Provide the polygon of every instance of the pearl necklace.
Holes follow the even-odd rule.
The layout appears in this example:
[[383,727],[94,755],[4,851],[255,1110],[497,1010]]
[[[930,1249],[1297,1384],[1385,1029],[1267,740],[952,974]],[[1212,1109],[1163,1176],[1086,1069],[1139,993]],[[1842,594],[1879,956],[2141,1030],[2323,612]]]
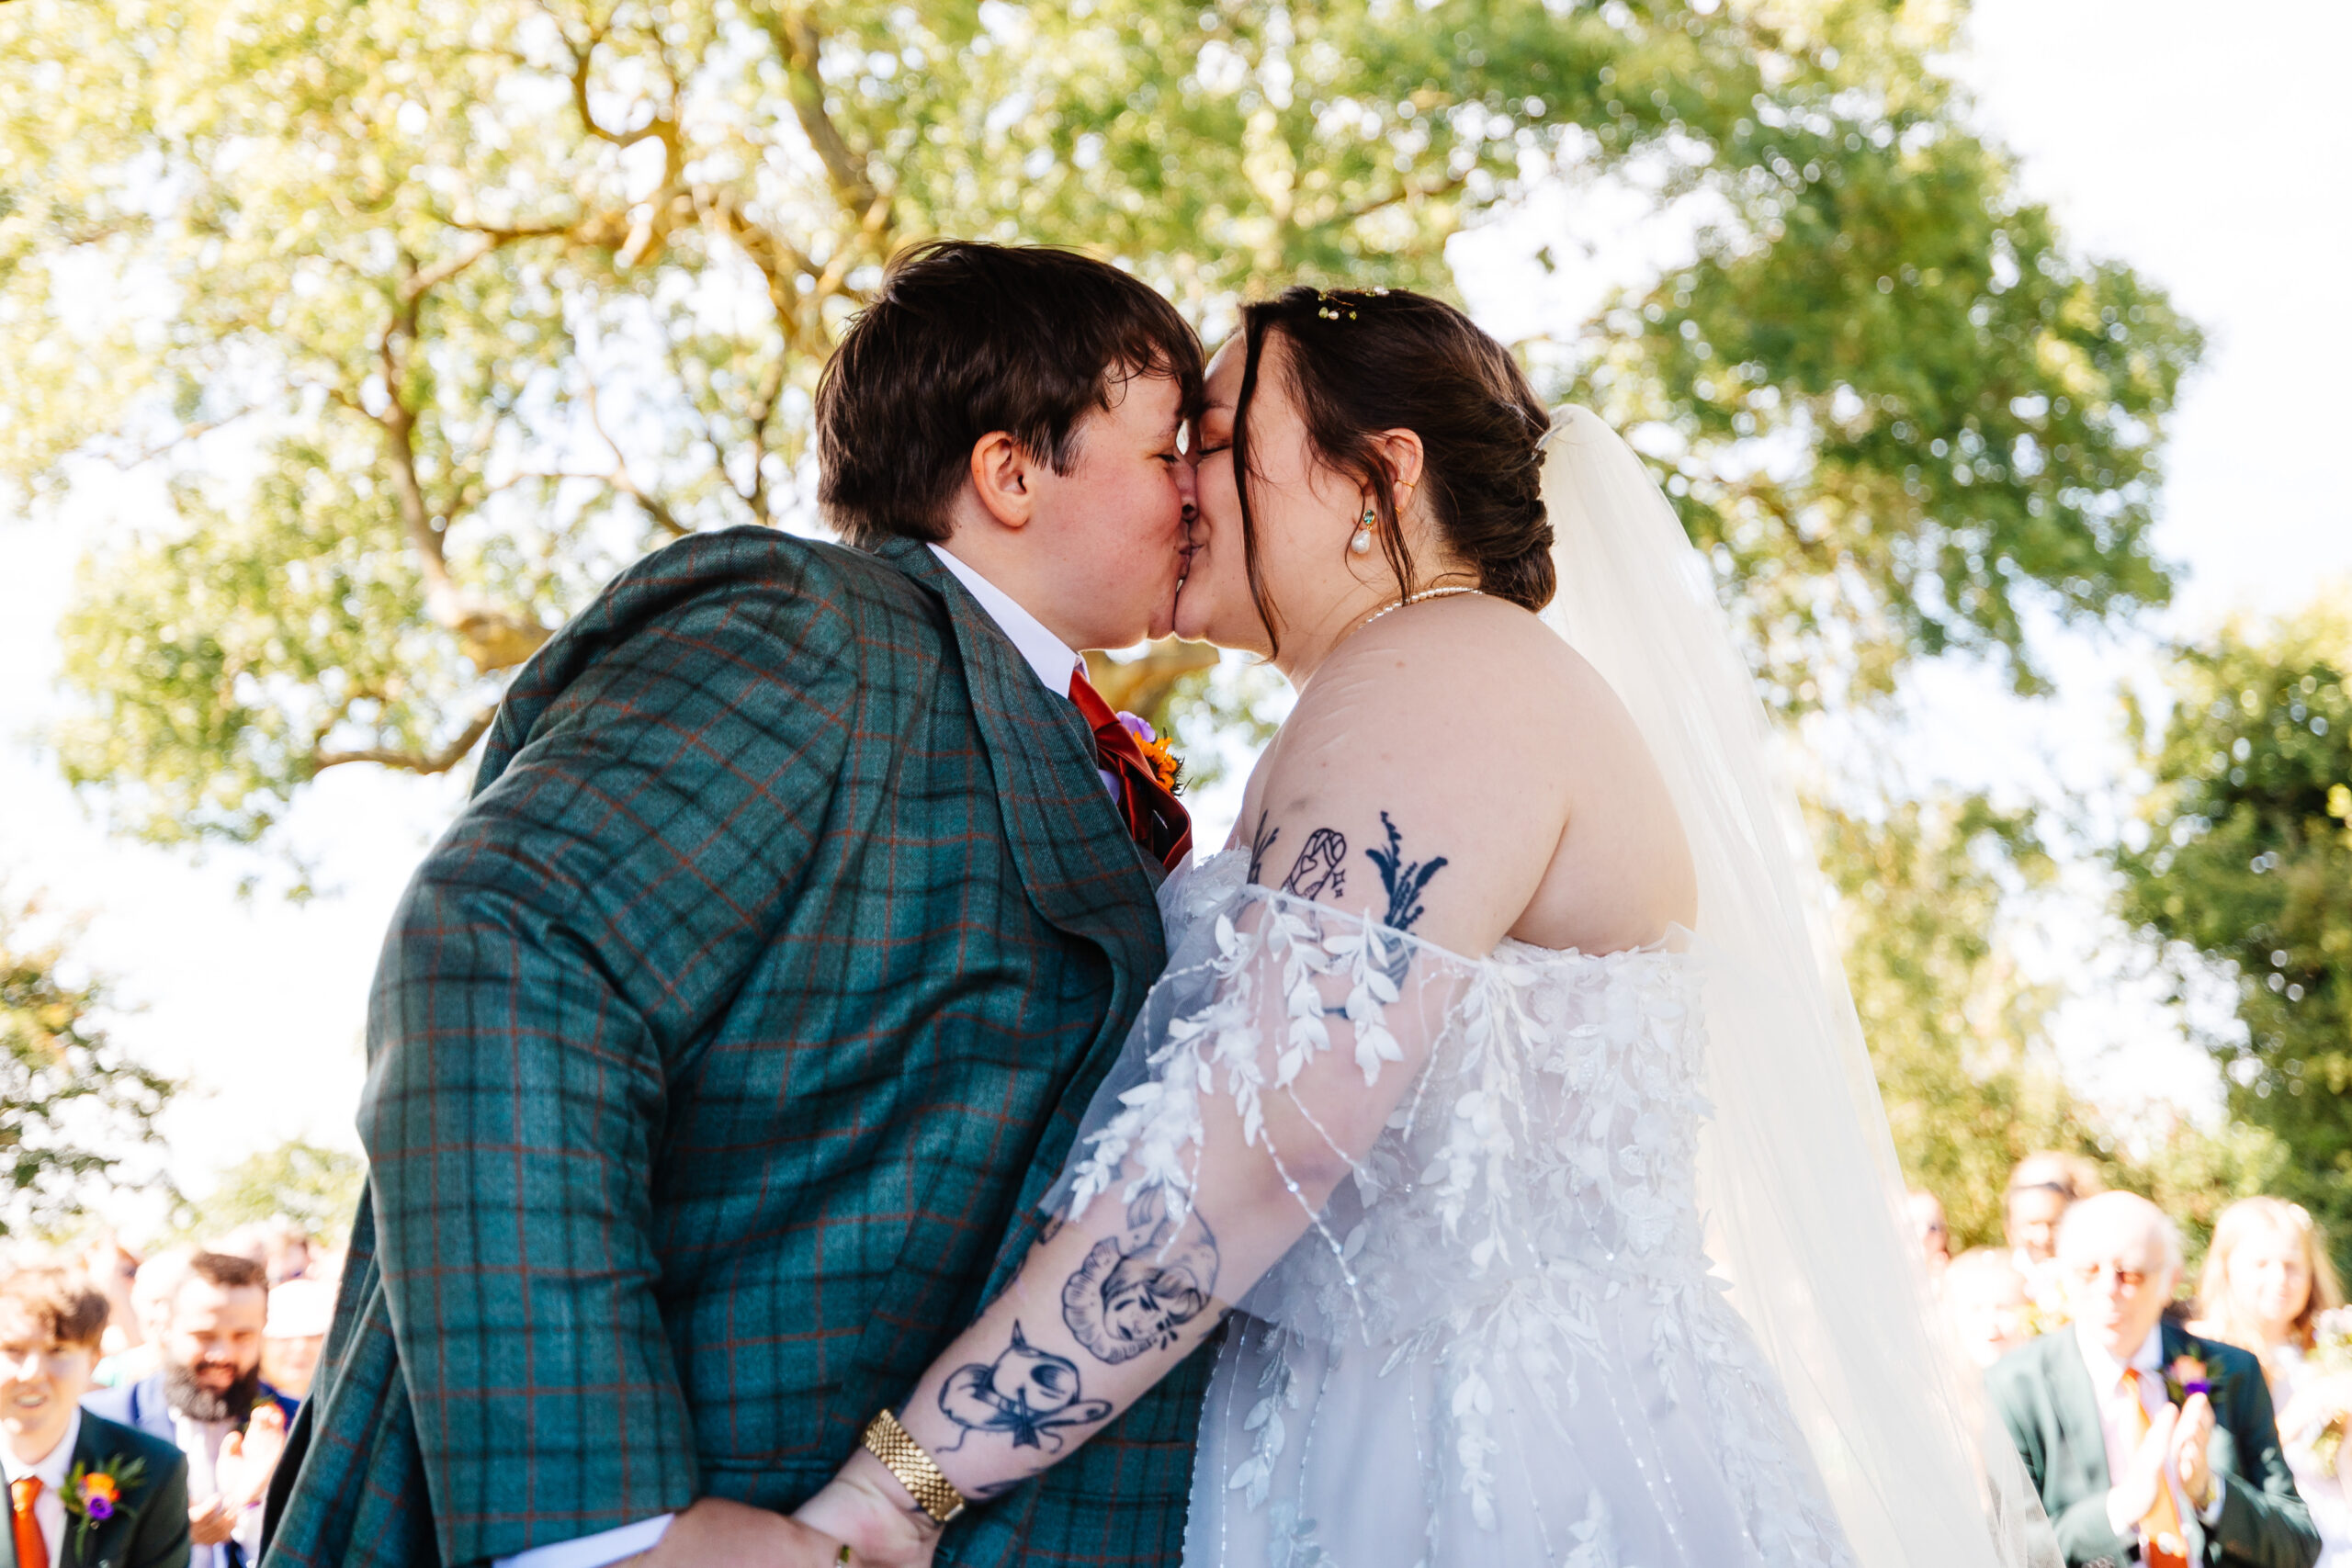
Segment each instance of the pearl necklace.
[[1432,598],[1464,594],[1484,596],[1483,590],[1464,586],[1442,586],[1430,589],[1408,594],[1376,610],[1359,624],[1355,630],[1360,631],[1384,616],[1404,606]]

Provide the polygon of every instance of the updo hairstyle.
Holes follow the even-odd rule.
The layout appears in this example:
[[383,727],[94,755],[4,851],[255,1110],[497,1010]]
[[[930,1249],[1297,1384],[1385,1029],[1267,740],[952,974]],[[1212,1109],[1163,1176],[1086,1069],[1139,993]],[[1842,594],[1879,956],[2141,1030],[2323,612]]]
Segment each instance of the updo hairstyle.
[[1541,493],[1542,442],[1550,416],[1507,350],[1458,310],[1436,299],[1407,290],[1323,290],[1294,285],[1274,299],[1244,305],[1245,367],[1235,413],[1232,447],[1251,595],[1273,643],[1279,644],[1278,616],[1262,582],[1250,494],[1249,417],[1269,333],[1281,333],[1289,351],[1280,363],[1317,458],[1370,491],[1383,549],[1402,595],[1415,591],[1414,562],[1398,522],[1393,473],[1374,438],[1383,431],[1411,429],[1423,444],[1424,467],[1415,489],[1453,555],[1474,570],[1483,592],[1537,611],[1554,597],[1553,535]]

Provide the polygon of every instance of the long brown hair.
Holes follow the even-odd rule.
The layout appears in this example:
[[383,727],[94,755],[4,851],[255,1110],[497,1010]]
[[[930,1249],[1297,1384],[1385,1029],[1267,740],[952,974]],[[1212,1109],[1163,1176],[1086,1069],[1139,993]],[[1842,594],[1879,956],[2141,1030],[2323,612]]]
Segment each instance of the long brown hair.
[[1257,389],[1269,334],[1283,338],[1283,374],[1316,457],[1369,491],[1382,547],[1401,594],[1415,591],[1414,564],[1394,502],[1394,478],[1374,438],[1384,430],[1410,429],[1421,441],[1426,461],[1419,488],[1447,546],[1476,572],[1480,590],[1532,609],[1541,609],[1555,593],[1551,528],[1541,494],[1542,441],[1549,427],[1549,415],[1507,350],[1455,308],[1408,290],[1324,290],[1295,285],[1273,299],[1242,307],[1246,362],[1234,415],[1232,455],[1251,595],[1274,649],[1279,647],[1279,615],[1264,587],[1250,491],[1249,410]]

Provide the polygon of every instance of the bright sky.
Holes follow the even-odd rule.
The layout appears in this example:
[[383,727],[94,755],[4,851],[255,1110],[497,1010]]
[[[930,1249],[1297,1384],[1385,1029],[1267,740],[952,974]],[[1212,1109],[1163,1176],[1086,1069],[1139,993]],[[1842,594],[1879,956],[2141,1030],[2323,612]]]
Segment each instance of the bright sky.
[[[1960,67],[1978,89],[1984,120],[2022,154],[2029,188],[2052,203],[2078,244],[2125,258],[2165,285],[2211,333],[2211,353],[2174,423],[2163,550],[2189,570],[2171,626],[2193,633],[2233,607],[2282,608],[2306,599],[2330,572],[2352,582],[2352,510],[2333,456],[2346,450],[2335,368],[2352,360],[2352,324],[2336,297],[2352,231],[2344,204],[2325,197],[2352,165],[2352,131],[2336,109],[2338,62],[2352,51],[2352,10],[2336,0],[2258,0],[2226,16],[2183,0],[1979,0],[1973,53]],[[118,1020],[116,1035],[156,1066],[195,1083],[167,1120],[172,1169],[199,1190],[221,1165],[294,1135],[351,1146],[367,987],[386,919],[412,864],[447,814],[458,785],[346,771],[330,775],[297,816],[297,838],[318,857],[328,895],[302,907],[236,895],[248,857],[215,854],[207,863],[107,838],[27,739],[55,709],[53,623],[85,542],[143,504],[135,490],[97,494],[64,525],[0,525],[0,575],[18,610],[0,624],[0,873],[91,917],[80,953],[142,1008]],[[2007,701],[1979,673],[1939,671],[1918,683],[1922,735],[1937,771],[2049,801],[2097,795],[2120,768],[2113,688],[2151,670],[2145,651],[2060,637],[2050,647],[2064,694],[2035,711]],[[2070,1073],[2097,1095],[2211,1104],[2213,1071],[2119,968],[2126,956],[2098,917],[2099,888],[2079,876],[2032,960],[2075,992],[2059,1033]],[[1475,240],[1456,251],[1472,299],[1498,326],[1525,310],[1525,275]]]

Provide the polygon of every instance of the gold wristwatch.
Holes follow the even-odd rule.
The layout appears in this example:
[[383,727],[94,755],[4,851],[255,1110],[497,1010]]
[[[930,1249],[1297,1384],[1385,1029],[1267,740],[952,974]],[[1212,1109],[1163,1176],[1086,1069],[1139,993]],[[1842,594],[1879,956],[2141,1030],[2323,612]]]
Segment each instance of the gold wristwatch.
[[910,1436],[891,1411],[885,1407],[870,1421],[862,1437],[862,1445],[890,1471],[933,1523],[944,1527],[961,1514],[967,1503],[920,1444]]

